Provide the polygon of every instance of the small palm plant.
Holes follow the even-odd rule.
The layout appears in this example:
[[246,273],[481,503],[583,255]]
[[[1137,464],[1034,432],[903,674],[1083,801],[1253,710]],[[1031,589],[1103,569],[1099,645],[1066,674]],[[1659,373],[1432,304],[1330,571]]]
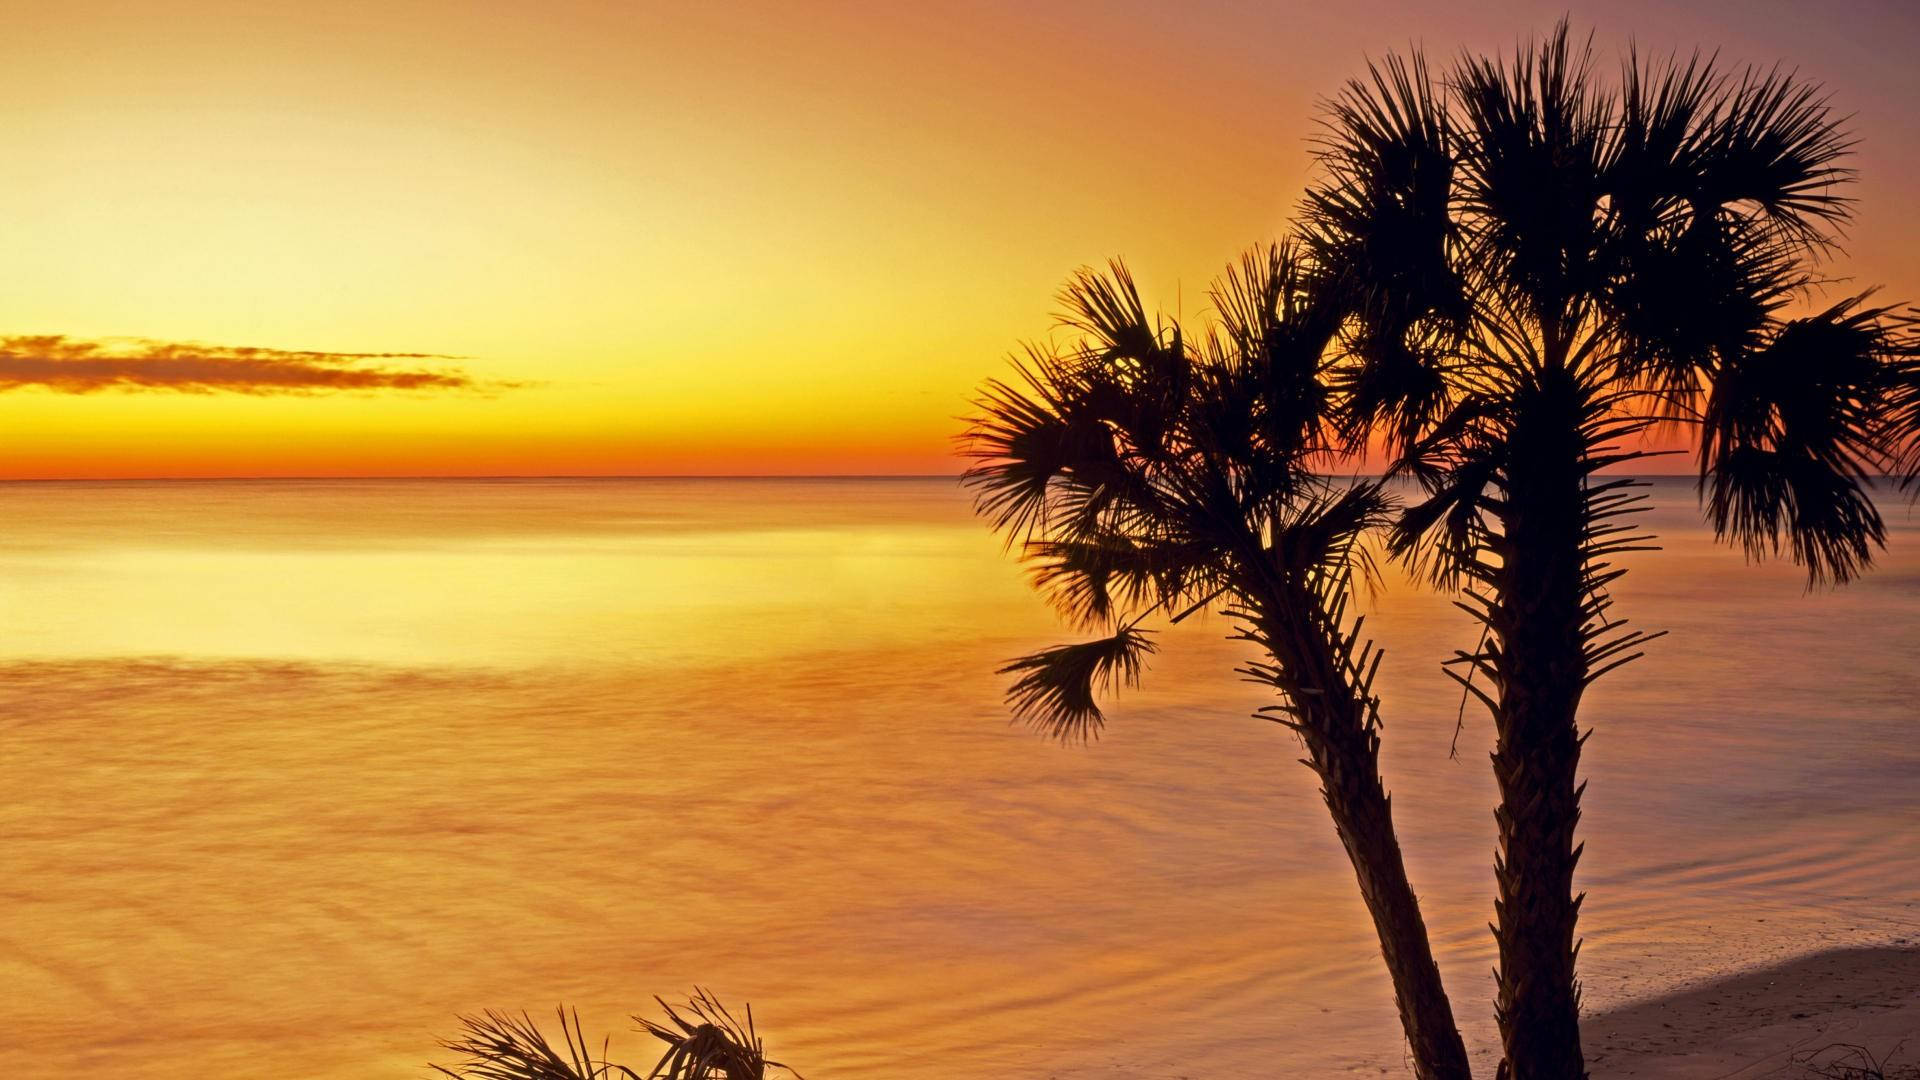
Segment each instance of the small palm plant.
[[556,1048],[529,1016],[490,1012],[460,1018],[464,1035],[441,1045],[468,1060],[453,1067],[429,1066],[442,1075],[460,1080],[763,1080],[769,1069],[793,1070],[767,1058],[748,1005],[743,1024],[707,991],[698,989],[679,1009],[656,997],[665,1014],[664,1021],[635,1016],[642,1029],[666,1044],[667,1050],[651,1070],[644,1074],[607,1060],[609,1042],[604,1039],[597,1058],[586,1040],[577,1012],[557,1009],[562,1045]]
[[1920,428],[1911,318],[1859,295],[1796,317],[1789,307],[1817,283],[1815,263],[1847,218],[1847,138],[1817,89],[1781,72],[1724,73],[1710,60],[1626,61],[1618,82],[1606,82],[1563,24],[1547,40],[1520,48],[1509,62],[1469,56],[1437,79],[1420,56],[1390,59],[1333,102],[1321,158],[1322,176],[1305,201],[1305,242],[1345,295],[1339,381],[1351,444],[1386,444],[1396,471],[1420,480],[1429,496],[1398,522],[1394,549],[1464,595],[1485,629],[1480,645],[1457,656],[1457,675],[1495,719],[1494,771],[1499,785],[1496,924],[1502,1075],[1518,1080],[1577,1080],[1585,1074],[1578,1036],[1576,830],[1580,809],[1578,709],[1586,686],[1634,657],[1651,636],[1627,629],[1610,609],[1621,556],[1651,546],[1621,517],[1638,509],[1631,479],[1600,474],[1643,458],[1639,438],[1658,426],[1691,436],[1708,520],[1754,558],[1784,553],[1806,567],[1811,583],[1844,582],[1864,571],[1885,535],[1869,486]]
[[1328,359],[1342,316],[1326,301],[1325,284],[1294,247],[1282,244],[1248,254],[1218,282],[1211,297],[1219,318],[1196,342],[1176,322],[1151,319],[1125,266],[1076,274],[1061,295],[1070,340],[1063,348],[1031,346],[1015,380],[989,383],[965,440],[977,508],[1033,565],[1037,584],[1072,622],[1103,632],[1092,640],[1050,648],[1011,663],[1015,715],[1061,740],[1086,740],[1104,723],[1096,692],[1137,682],[1144,656],[1154,650],[1147,619],[1175,622],[1208,607],[1228,615],[1260,654],[1243,672],[1277,691],[1278,701],[1264,713],[1300,737],[1375,924],[1418,1076],[1451,1080],[1469,1076],[1467,1060],[1402,860],[1379,767],[1380,724],[1373,682],[1380,658],[1348,603],[1371,567],[1362,537],[1389,521],[1390,503],[1378,483],[1346,483],[1325,474],[1339,448]]

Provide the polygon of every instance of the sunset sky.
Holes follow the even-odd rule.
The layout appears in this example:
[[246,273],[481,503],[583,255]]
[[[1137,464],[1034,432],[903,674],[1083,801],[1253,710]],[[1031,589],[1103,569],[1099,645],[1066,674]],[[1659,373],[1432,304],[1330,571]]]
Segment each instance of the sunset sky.
[[[1506,47],[1569,12],[1609,58],[1633,36],[1645,51],[1718,47],[1729,61],[1784,62],[1828,86],[1859,140],[1858,220],[1838,273],[1899,299],[1920,297],[1920,15],[1908,4],[1711,3],[1682,14],[1661,3],[1016,3],[943,4],[739,3],[15,3],[5,5],[9,47],[0,82],[7,164],[0,179],[0,419],[4,477],[888,473],[950,473],[954,418],[1018,340],[1047,331],[1055,288],[1073,267],[1122,254],[1166,309],[1198,312],[1208,280],[1239,248],[1282,232],[1308,171],[1315,102],[1381,52],[1420,42],[1433,54]],[[118,382],[130,367],[165,373],[135,387]]]

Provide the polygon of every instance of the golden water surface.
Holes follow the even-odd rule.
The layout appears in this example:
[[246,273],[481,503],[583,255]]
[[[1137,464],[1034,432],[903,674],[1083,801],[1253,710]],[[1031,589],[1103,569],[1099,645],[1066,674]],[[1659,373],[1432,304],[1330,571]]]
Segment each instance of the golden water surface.
[[[772,1052],[819,1080],[1404,1074],[1403,1056],[1379,961],[1345,862],[1289,735],[1247,715],[1268,699],[1230,674],[1239,654],[1219,621],[1165,635],[1144,689],[1119,699],[1106,737],[1092,748],[1054,747],[1006,724],[997,664],[1064,634],[949,480],[648,481],[13,483],[0,496],[0,1076],[186,1079],[419,1077],[456,1012],[572,1004],[636,1066],[654,1058],[626,1015],[699,984],[753,1005]],[[1598,1011],[1705,974],[1838,944],[1920,938],[1919,533],[1904,503],[1889,504],[1893,546],[1872,578],[1838,593],[1806,595],[1790,567],[1748,565],[1704,534],[1685,482],[1660,481],[1653,523],[1666,542],[1617,588],[1625,613],[1672,635],[1590,695],[1583,960],[1589,1006]],[[1405,843],[1464,1028],[1479,1048],[1489,1040],[1491,791],[1486,720],[1469,709],[1450,760],[1460,701],[1436,665],[1473,636],[1446,600],[1389,582],[1368,623],[1386,645],[1386,766]]]

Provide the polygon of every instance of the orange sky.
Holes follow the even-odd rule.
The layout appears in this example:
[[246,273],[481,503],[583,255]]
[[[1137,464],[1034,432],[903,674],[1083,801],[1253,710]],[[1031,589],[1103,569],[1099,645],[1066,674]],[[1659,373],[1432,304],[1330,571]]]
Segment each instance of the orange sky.
[[[1123,254],[1164,306],[1196,312],[1207,281],[1235,251],[1283,230],[1306,173],[1314,102],[1376,54],[1417,40],[1442,57],[1548,28],[1568,4],[1337,3],[738,4],[345,2],[309,5],[179,0],[169,3],[7,4],[9,58],[0,75],[7,166],[0,174],[0,333],[460,357],[393,364],[465,370],[477,388],[360,389],[301,395],[25,388],[0,393],[1,476],[333,475],[950,472],[954,416],[1018,340],[1047,330],[1053,292],[1072,267]],[[1920,19],[1904,4],[1721,3],[1676,13],[1657,3],[1570,6],[1609,53],[1635,35],[1643,48],[1720,47],[1729,59],[1791,63],[1829,86],[1860,139],[1859,220],[1840,274],[1920,298],[1920,112]]]

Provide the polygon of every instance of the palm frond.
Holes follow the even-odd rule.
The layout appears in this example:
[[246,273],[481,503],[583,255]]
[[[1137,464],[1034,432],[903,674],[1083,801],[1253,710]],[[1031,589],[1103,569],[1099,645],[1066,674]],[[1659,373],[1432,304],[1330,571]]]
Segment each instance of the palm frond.
[[1033,541],[1026,554],[1033,565],[1033,579],[1063,614],[1078,625],[1089,626],[1111,622],[1117,605],[1133,609],[1174,610],[1198,593],[1216,588],[1219,552],[1203,541],[1135,535],[1123,532],[1105,532],[1082,538]]
[[[1920,498],[1920,343],[1915,342],[1915,335],[1908,335],[1906,346],[1893,359],[1890,379],[1893,388],[1881,433],[1881,441],[1890,454],[1888,471],[1900,486]],[[1920,325],[1920,309],[1909,309],[1901,314],[1909,326]]]
[[1806,248],[1825,246],[1848,215],[1849,203],[1838,191],[1853,175],[1840,165],[1850,144],[1818,89],[1779,73],[1724,76],[1696,56],[1683,65],[1671,60],[1657,70],[1634,62],[1627,68],[1617,153],[1605,171],[1610,227],[1601,255],[1611,275],[1600,296],[1626,340],[1625,359],[1634,374],[1654,376],[1658,387],[1683,395],[1697,391],[1698,373],[1712,365],[1715,356],[1745,350],[1779,308],[1813,281]]
[[492,1011],[458,1017],[465,1033],[459,1038],[441,1042],[444,1048],[468,1060],[454,1067],[428,1065],[438,1073],[456,1080],[613,1080],[641,1080],[640,1073],[605,1061],[606,1043],[602,1045],[600,1057],[594,1057],[585,1039],[577,1013],[557,1008],[562,1044],[556,1048],[525,1012],[517,1015]]
[[1096,736],[1106,720],[1095,695],[1138,684],[1145,657],[1157,650],[1145,631],[1124,624],[1111,636],[1083,642],[1054,646],[1015,660],[998,670],[1002,674],[1020,675],[1007,694],[1016,718],[1060,741],[1087,741]]
[[1357,543],[1366,533],[1386,527],[1393,519],[1394,504],[1380,481],[1360,482],[1323,492],[1317,498],[1303,499],[1287,521],[1277,528],[1271,545],[1277,563],[1293,572],[1319,575],[1342,574],[1354,567]]
[[1232,431],[1245,439],[1244,458],[1276,460],[1310,451],[1323,444],[1335,419],[1328,370],[1332,345],[1343,318],[1332,278],[1319,270],[1301,244],[1285,241],[1249,250],[1214,283],[1210,293],[1225,339],[1211,350],[1212,364],[1200,377],[1213,380],[1199,401],[1215,431]]
[[1455,72],[1460,112],[1461,226],[1478,287],[1508,293],[1550,340],[1562,336],[1604,270],[1594,259],[1603,166],[1609,152],[1613,98],[1593,76],[1595,56],[1591,41],[1576,47],[1564,18],[1546,39],[1518,47],[1510,62],[1464,57]]
[[768,1069],[780,1069],[798,1077],[790,1067],[767,1058],[749,1006],[741,1023],[707,990],[696,988],[686,1004],[676,1007],[656,997],[665,1013],[664,1021],[635,1016],[642,1029],[667,1044],[667,1051],[648,1074],[605,1060],[609,1043],[604,1039],[597,1057],[587,1042],[577,1013],[557,1008],[562,1044],[557,1048],[525,1012],[516,1015],[491,1011],[458,1018],[465,1031],[463,1036],[440,1045],[468,1060],[454,1066],[428,1065],[437,1073],[455,1080],[764,1080]]
[[1852,200],[1841,193],[1841,187],[1853,179],[1854,171],[1840,164],[1852,148],[1852,139],[1841,126],[1820,86],[1776,69],[1762,73],[1751,69],[1732,87],[1703,135],[1699,194],[1710,206],[1732,209],[1750,207],[1795,242],[1822,247],[1850,217]]
[[1486,529],[1485,518],[1492,489],[1498,478],[1501,461],[1493,447],[1481,446],[1461,454],[1449,467],[1430,476],[1427,498],[1406,509],[1392,527],[1388,550],[1395,558],[1407,564],[1411,570],[1449,591],[1458,588],[1464,575],[1478,565]]
[[1835,473],[1802,456],[1744,446],[1720,457],[1708,482],[1708,511],[1718,534],[1736,539],[1752,559],[1785,552],[1808,570],[1809,585],[1850,582],[1870,563],[1873,550],[1884,543],[1885,529],[1877,509],[1857,480]]
[[1220,316],[1223,329],[1233,342],[1232,355],[1256,360],[1267,353],[1269,339],[1286,318],[1300,279],[1299,263],[1291,243],[1277,243],[1259,246],[1244,252],[1236,263],[1231,263],[1209,291],[1213,306]]
[[1362,287],[1374,303],[1393,303],[1396,295],[1407,298],[1412,309],[1455,310],[1459,283],[1447,261],[1447,246],[1454,224],[1450,215],[1455,169],[1454,134],[1442,90],[1430,73],[1424,55],[1394,56],[1369,65],[1369,78],[1354,80],[1325,106],[1316,155],[1323,177],[1308,190],[1302,210],[1303,237],[1320,265]]
[[1341,312],[1353,316],[1344,338],[1346,358],[1332,383],[1342,400],[1341,423],[1350,447],[1359,448],[1367,432],[1380,426],[1400,446],[1412,441],[1426,422],[1444,411],[1447,387],[1440,366],[1466,320],[1465,284],[1450,257],[1459,232],[1456,214],[1457,135],[1443,88],[1430,73],[1423,54],[1389,56],[1327,104],[1316,156],[1323,176],[1308,190],[1301,212],[1301,234]]
[[1703,410],[1700,464],[1709,517],[1717,533],[1740,544],[1751,558],[1785,552],[1808,570],[1810,583],[1843,583],[1858,575],[1884,540],[1885,527],[1865,485],[1869,476],[1898,452],[1886,442],[1885,417],[1899,399],[1899,371],[1915,350],[1904,318],[1883,307],[1865,307],[1864,296],[1849,298],[1816,315],[1779,324],[1762,346],[1726,357],[1716,373]]
[[1013,542],[1042,526],[1056,483],[1097,472],[1115,456],[1112,433],[1099,419],[1074,406],[1078,377],[1070,365],[1035,349],[1016,369],[1023,385],[992,379],[976,403],[976,415],[962,439],[962,451],[975,462],[963,475],[962,482],[975,493],[976,508]]
[[668,1049],[648,1075],[648,1080],[763,1080],[769,1067],[793,1072],[787,1065],[767,1059],[762,1041],[755,1028],[750,1004],[746,1009],[744,1022],[736,1019],[713,995],[698,987],[685,1004],[677,1007],[655,997],[667,1017],[663,1021],[637,1016],[633,1018],[646,1031],[665,1043]]
[[1105,274],[1087,266],[1075,271],[1059,294],[1062,324],[1085,333],[1111,357],[1141,362],[1150,360],[1163,346],[1160,331],[1150,318],[1130,270],[1121,260],[1112,260]]

